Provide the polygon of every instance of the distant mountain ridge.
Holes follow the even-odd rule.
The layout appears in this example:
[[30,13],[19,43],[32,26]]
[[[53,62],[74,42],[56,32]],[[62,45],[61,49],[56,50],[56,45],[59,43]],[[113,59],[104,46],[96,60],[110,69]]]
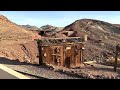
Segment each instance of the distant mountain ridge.
[[33,26],[28,24],[26,25],[17,25],[19,26],[29,30],[52,30],[59,31],[63,29],[63,27],[60,27],[49,25],[48,24],[40,27],[38,28],[37,26]]
[[58,27],[50,25],[47,24],[47,25],[42,26],[39,28],[35,26],[27,25],[19,25],[19,26],[24,28],[28,30],[32,30],[34,32],[38,32],[39,34],[39,31],[50,31],[45,33],[48,34],[51,36],[60,31],[64,28],[62,27]]
[[41,27],[39,27],[43,30],[51,30],[52,31],[53,30],[57,32],[62,30],[63,28],[64,27],[59,27],[50,25],[46,24],[48,25],[45,25]]
[[40,29],[36,26],[32,26],[28,24],[26,25],[19,25],[19,26],[29,30],[38,30]]

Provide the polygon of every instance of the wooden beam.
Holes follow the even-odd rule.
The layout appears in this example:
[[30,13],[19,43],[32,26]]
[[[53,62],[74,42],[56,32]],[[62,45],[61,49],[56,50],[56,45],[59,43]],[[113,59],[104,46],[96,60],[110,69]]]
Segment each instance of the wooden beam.
[[43,61],[42,56],[43,58],[42,53],[42,47],[40,42],[37,42],[38,44],[39,57],[39,65],[42,65],[43,63]]

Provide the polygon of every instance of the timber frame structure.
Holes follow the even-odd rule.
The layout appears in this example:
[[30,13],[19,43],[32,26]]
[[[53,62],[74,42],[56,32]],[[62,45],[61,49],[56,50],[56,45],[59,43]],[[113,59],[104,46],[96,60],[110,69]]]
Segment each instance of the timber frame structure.
[[[61,67],[72,68],[79,67],[83,61],[83,48],[84,46],[82,42],[80,37],[76,37],[72,38],[68,38],[64,39],[58,38],[46,39],[42,40],[38,40],[39,56],[39,63],[41,66],[44,62],[45,63]],[[47,43],[44,42],[47,41]],[[50,43],[51,42],[53,43]]]

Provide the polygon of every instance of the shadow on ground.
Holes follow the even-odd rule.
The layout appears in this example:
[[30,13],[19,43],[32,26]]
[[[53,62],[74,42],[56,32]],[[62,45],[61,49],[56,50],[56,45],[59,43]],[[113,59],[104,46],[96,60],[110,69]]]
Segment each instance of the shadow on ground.
[[[12,60],[4,57],[0,57],[0,64],[14,65],[28,65],[33,66],[39,68],[47,69],[48,70],[52,70],[50,69],[54,70],[53,69],[52,67],[49,67],[45,65],[37,65],[33,64],[35,65],[29,63],[23,62],[18,61],[20,60]],[[95,70],[99,71],[103,70],[107,72],[114,72],[113,69],[114,68],[110,68],[102,67],[103,68],[97,67],[85,67],[92,70],[93,70],[97,71]],[[83,78],[81,77],[80,76],[76,74],[72,74],[64,72],[57,70],[59,71],[55,71],[58,72],[62,74],[66,74],[66,75],[80,78]],[[120,68],[117,68],[117,73],[119,73],[120,75]],[[81,69],[82,69],[82,68],[81,67]]]
[[0,64],[4,64],[13,65],[31,65],[29,64],[24,62],[20,62],[20,61],[16,59],[17,60],[12,60],[4,57],[0,57]]
[[0,57],[0,64],[15,65],[29,65],[37,67],[46,69],[50,69],[52,67],[49,67],[43,64],[43,65],[36,64],[32,64],[24,62],[20,62],[18,59],[14,60],[9,59],[4,57]]

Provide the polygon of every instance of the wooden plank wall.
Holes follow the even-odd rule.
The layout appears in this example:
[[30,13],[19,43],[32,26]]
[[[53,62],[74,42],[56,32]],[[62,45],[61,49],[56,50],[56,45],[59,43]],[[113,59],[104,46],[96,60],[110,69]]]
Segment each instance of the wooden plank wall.
[[[69,44],[66,44],[62,45],[54,45],[46,46],[42,46],[43,49],[41,50],[42,54],[42,57],[41,57],[43,61],[43,63],[47,63],[46,62],[49,64],[52,64],[57,66],[70,68],[71,67],[76,67],[80,66],[81,60],[81,51],[80,51],[83,45],[84,44],[73,44],[67,45]],[[55,63],[54,58],[55,58],[54,53],[55,55],[55,48],[59,48],[60,50],[60,52],[58,53],[60,56],[60,61],[57,63]],[[76,55],[75,50],[75,45],[76,45],[78,50]]]

